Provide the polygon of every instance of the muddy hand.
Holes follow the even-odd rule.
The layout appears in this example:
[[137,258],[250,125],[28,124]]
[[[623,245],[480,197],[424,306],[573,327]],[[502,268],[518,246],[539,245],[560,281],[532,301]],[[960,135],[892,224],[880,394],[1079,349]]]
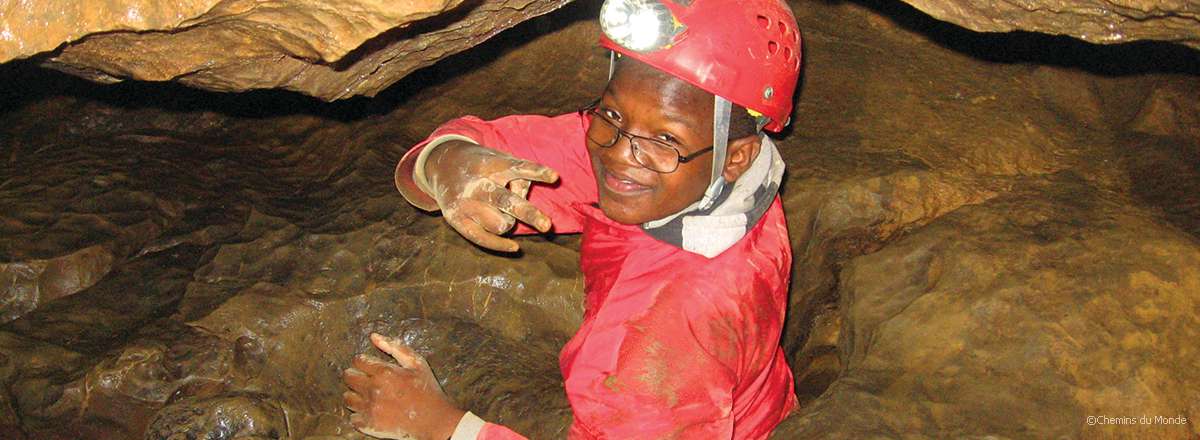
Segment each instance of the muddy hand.
[[502,152],[465,142],[451,141],[438,147],[430,155],[425,164],[425,174],[431,195],[438,203],[447,222],[467,239],[482,247],[494,250],[511,252],[519,249],[517,242],[500,236],[511,230],[517,220],[543,232],[549,231],[551,220],[525,198],[532,182],[554,183],[559,177],[554,170],[539,164],[515,158]]
[[396,364],[368,354],[359,355],[353,359],[352,366],[344,371],[343,380],[350,389],[343,396],[346,407],[355,413],[350,416],[351,425],[363,433],[374,437],[396,439],[411,437],[418,439],[445,439],[450,437],[464,413],[453,405],[444,394],[433,373],[424,358],[396,340],[372,333],[371,340],[375,346],[395,359]]

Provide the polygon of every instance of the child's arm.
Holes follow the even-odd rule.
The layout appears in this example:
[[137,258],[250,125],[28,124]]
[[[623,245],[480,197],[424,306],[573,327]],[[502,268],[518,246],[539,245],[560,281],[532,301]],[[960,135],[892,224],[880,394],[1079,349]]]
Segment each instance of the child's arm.
[[[571,205],[577,203],[593,203],[596,199],[595,183],[584,139],[584,118],[576,112],[555,117],[520,115],[485,121],[472,117],[456,119],[441,126],[427,139],[411,149],[398,164],[395,177],[397,189],[416,207],[431,211],[442,210],[448,222],[469,239],[483,246],[499,250],[515,250],[516,243],[497,236],[512,227],[513,219],[540,228],[548,218],[557,233],[573,233],[581,230],[581,218]],[[563,179],[553,185],[530,185],[531,181],[553,181],[556,171]],[[535,231],[524,224],[517,227],[516,234],[527,234]],[[522,199],[529,192],[529,205]]]
[[[710,294],[702,284],[674,281],[658,291],[639,296],[633,303],[616,304],[600,309],[576,354],[565,361],[567,391],[571,401],[574,418],[570,438],[646,439],[671,437],[680,438],[727,439],[733,437],[733,395],[745,351],[757,349],[744,344],[754,335],[753,320],[747,321],[745,306],[725,295]],[[375,336],[371,340],[401,363],[388,369],[408,368],[412,373],[400,376],[424,378],[425,385],[388,382],[382,379],[376,384],[373,369],[384,369],[356,358],[353,371],[348,370],[344,379],[353,391],[346,398],[347,407],[359,415],[351,421],[362,431],[375,436],[423,432],[453,432],[452,440],[522,440],[526,438],[504,426],[485,422],[472,414],[454,410],[435,410],[450,405],[424,359],[397,341]],[[616,316],[624,313],[606,311],[623,306],[645,311],[628,320]],[[412,411],[416,418],[402,417]],[[421,430],[423,423],[433,427]]]

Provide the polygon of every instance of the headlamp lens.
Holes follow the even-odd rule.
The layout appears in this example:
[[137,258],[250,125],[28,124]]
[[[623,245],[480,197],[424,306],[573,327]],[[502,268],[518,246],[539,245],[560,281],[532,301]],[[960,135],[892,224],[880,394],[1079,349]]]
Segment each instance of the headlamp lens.
[[606,36],[614,42],[631,50],[642,52],[660,49],[669,46],[677,31],[676,23],[669,9],[660,2],[652,0],[607,0],[602,7],[600,17],[601,27]]

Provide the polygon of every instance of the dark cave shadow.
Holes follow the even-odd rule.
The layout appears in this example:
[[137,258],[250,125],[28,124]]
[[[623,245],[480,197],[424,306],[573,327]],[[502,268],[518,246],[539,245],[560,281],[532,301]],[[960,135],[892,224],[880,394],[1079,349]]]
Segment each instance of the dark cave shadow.
[[40,66],[41,57],[0,64],[0,83],[20,84],[0,93],[0,114],[17,111],[32,103],[57,97],[67,97],[99,103],[122,110],[156,109],[172,113],[210,111],[238,118],[259,119],[298,114],[306,114],[341,121],[348,121],[362,118],[373,113],[375,109],[368,99],[359,97],[333,102],[327,102],[295,92],[274,89],[239,92],[216,92],[197,89],[171,82],[154,82],[130,80],[112,84],[100,84],[62,72]]
[[1200,51],[1175,43],[1155,41],[1140,41],[1108,45],[1090,43],[1072,37],[1023,31],[1000,33],[977,32],[951,23],[939,20],[900,0],[825,0],[831,3],[847,2],[860,5],[888,18],[904,29],[921,34],[943,47],[976,58],[992,62],[1014,64],[1019,63],[1038,64],[1077,69],[1103,76],[1120,76],[1155,73],[1174,73],[1200,76]]
[[1122,140],[1131,147],[1124,150],[1120,165],[1131,179],[1130,194],[1138,204],[1152,208],[1161,219],[1200,240],[1200,145],[1182,138],[1135,133],[1127,133]]
[[[518,49],[540,36],[552,33],[579,21],[593,19],[599,8],[598,0],[584,0],[570,3],[556,10],[520,23],[467,50],[452,55],[430,66],[416,70],[382,91],[375,97],[360,96],[329,102],[293,91],[268,89],[239,92],[220,92],[201,90],[170,82],[154,82],[130,80],[112,84],[101,84],[40,66],[46,55],[0,64],[0,83],[15,85],[0,90],[0,116],[41,100],[62,96],[97,102],[117,108],[131,110],[151,108],[169,112],[209,111],[238,118],[261,119],[293,115],[308,115],[344,122],[354,121],[389,113],[422,89],[444,83],[454,77],[482,68],[510,51]],[[400,38],[446,25],[478,5],[478,1],[469,1],[474,5],[460,6],[446,18],[431,17],[412,26],[391,31],[366,43],[381,49],[393,38]],[[361,57],[370,53],[371,47],[362,47],[347,57]]]

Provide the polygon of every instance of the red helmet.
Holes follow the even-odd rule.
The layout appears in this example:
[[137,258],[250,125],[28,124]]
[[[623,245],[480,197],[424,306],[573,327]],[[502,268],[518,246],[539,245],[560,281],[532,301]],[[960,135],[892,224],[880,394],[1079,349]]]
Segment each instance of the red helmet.
[[781,0],[606,0],[601,9],[601,45],[678,77],[704,90],[766,116],[769,120],[764,128],[777,133],[788,123],[801,63],[801,36],[790,8]]

